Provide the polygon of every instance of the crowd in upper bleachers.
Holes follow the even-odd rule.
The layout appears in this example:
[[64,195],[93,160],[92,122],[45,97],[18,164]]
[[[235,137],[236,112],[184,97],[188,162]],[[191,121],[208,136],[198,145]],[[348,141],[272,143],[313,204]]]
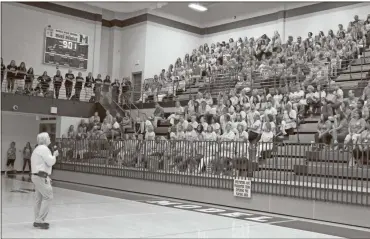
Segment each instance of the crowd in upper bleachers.
[[[116,78],[113,82],[108,74],[103,80],[101,74],[98,74],[95,79],[90,71],[86,76],[83,76],[82,72],[74,73],[71,68],[63,77],[58,65],[54,76],[49,76],[48,72],[44,71],[41,75],[36,75],[32,67],[27,68],[25,62],[21,62],[18,67],[15,61],[11,60],[9,65],[5,66],[3,62],[3,58],[1,58],[1,81],[2,91],[7,92],[25,95],[66,99],[69,100],[80,100],[94,102],[99,102],[102,97],[106,98],[109,94],[108,98],[113,100],[117,103],[123,104],[131,100],[130,100],[132,88],[130,79],[124,78],[121,81]],[[5,85],[3,83],[5,79]]]
[[[370,16],[364,21],[356,15],[346,28],[340,23],[337,30],[329,30],[327,34],[321,31],[315,35],[310,31],[306,37],[299,36],[295,39],[290,35],[284,44],[277,30],[274,35],[269,37],[265,34],[258,38],[241,37],[236,40],[230,37],[229,42],[220,42],[201,45],[190,54],[186,54],[183,60],[179,57],[174,64],[169,65],[168,70],[164,69],[144,85],[143,96],[140,100],[144,102],[152,95],[155,101],[161,101],[165,96],[176,95],[176,91],[183,91],[201,79],[211,82],[214,77],[225,72],[232,71],[237,72],[239,81],[235,87],[239,90],[251,85],[252,80],[260,79],[262,84],[279,87],[295,80],[304,81],[304,87],[329,84],[331,76],[335,77],[341,69],[345,69],[351,60],[358,58],[370,43],[370,37],[368,33],[370,28]],[[277,82],[272,85],[272,81]]]

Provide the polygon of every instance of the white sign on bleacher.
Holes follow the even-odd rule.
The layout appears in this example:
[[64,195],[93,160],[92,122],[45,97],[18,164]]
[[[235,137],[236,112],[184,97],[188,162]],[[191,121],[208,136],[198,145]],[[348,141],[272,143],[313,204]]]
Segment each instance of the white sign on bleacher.
[[234,179],[234,196],[239,197],[251,198],[251,180],[249,179]]

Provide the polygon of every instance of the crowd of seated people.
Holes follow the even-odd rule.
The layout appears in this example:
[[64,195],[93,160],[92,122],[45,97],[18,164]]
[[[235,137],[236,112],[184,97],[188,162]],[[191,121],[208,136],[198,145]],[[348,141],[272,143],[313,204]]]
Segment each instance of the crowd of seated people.
[[118,111],[114,117],[107,109],[105,117],[102,122],[99,115],[97,111],[88,119],[82,119],[80,123],[77,127],[77,129],[75,129],[74,125],[70,125],[67,132],[62,135],[61,147],[63,150],[63,156],[67,156],[67,152],[70,152],[70,158],[84,158],[84,153],[94,151],[98,151],[102,149],[102,141],[103,143],[103,148],[107,146],[107,140],[116,139],[123,139],[125,134],[125,129],[132,128],[133,123],[131,118],[128,112],[125,112],[125,115],[121,115]]
[[[81,72],[78,72],[76,77],[71,69],[63,76],[58,68],[58,66],[54,76],[49,76],[45,70],[42,75],[39,76],[35,74],[32,67],[26,68],[25,62],[21,62],[18,67],[13,59],[7,67],[3,63],[3,58],[1,58],[1,85],[3,86],[4,79],[6,86],[3,91],[21,94],[45,97],[60,98],[61,93],[65,94],[65,99],[82,100],[96,102],[100,101],[100,97],[105,97],[109,94],[109,98],[113,99],[115,102],[123,104],[130,100],[131,84],[129,79],[125,78],[120,82],[117,78],[112,82],[108,74],[103,80],[100,73],[96,78],[93,77],[91,72],[84,77]],[[81,97],[83,91],[85,97]]]
[[353,152],[353,159],[350,163],[351,167],[355,164],[361,166],[365,164],[369,165],[370,149],[370,89],[370,81],[360,97],[356,97],[351,89],[346,99],[344,99],[334,92],[330,90],[322,102],[322,109],[315,136],[315,142],[320,143],[327,148],[337,149],[346,151]]
[[351,60],[360,57],[365,48],[370,46],[370,13],[365,22],[356,15],[346,29],[339,23],[337,31],[329,30],[327,34],[321,31],[315,35],[310,31],[307,37],[298,36],[295,41],[293,36],[289,36],[286,43],[282,42],[280,35],[277,31],[270,38],[265,34],[258,38],[240,38],[236,41],[231,37],[228,42],[213,42],[210,46],[206,43],[193,50],[192,54],[186,54],[184,59],[178,58],[175,63],[170,65],[167,71],[163,69],[159,75],[155,75],[153,80],[144,85],[141,101],[145,102],[149,96],[153,96],[155,101],[161,101],[166,96],[175,96],[178,90],[184,90],[201,79],[206,79],[210,80],[222,72],[234,71],[238,72],[237,89],[251,85],[251,81],[259,81],[263,84],[278,87],[289,83],[291,79],[304,82],[304,86],[328,85],[331,77],[336,77],[341,69],[345,69]]
[[[170,167],[175,171],[226,173],[233,171],[240,160],[258,161],[267,157],[279,143],[279,136],[293,134],[299,123],[299,112],[309,115],[315,112],[320,114],[320,120],[318,124],[318,130],[314,137],[319,149],[325,146],[328,150],[341,148],[353,153],[353,158],[350,162],[350,166],[356,165],[361,166],[365,164],[369,165],[370,149],[370,82],[365,89],[361,97],[355,97],[353,91],[349,91],[347,98],[343,97],[343,92],[335,83],[325,90],[308,85],[307,94],[299,83],[294,88],[286,90],[284,94],[278,91],[270,93],[266,90],[260,97],[255,89],[249,98],[243,89],[239,94],[233,89],[227,94],[221,92],[215,104],[209,94],[199,93],[184,106],[177,100],[174,113],[164,119],[164,110],[157,101],[154,114],[145,121],[145,134],[131,139],[142,139],[131,141],[119,149],[117,160],[119,166],[150,168],[149,164],[153,161],[158,161],[158,168]],[[157,137],[155,131],[159,121],[168,121],[171,125],[167,138],[162,136]],[[138,155],[132,152],[140,152]]]

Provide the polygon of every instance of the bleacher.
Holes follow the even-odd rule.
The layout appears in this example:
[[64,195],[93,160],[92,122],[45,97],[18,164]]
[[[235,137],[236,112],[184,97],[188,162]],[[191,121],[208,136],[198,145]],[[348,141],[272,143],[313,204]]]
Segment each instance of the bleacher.
[[[354,166],[352,152],[342,152],[330,149],[315,150],[322,145],[313,142],[320,116],[320,111],[310,116],[300,114],[297,126],[291,134],[273,142],[273,146],[271,150],[264,151],[261,158],[256,158],[256,149],[260,146],[251,147],[250,158],[243,158],[246,160],[231,159],[222,171],[225,175],[221,175],[229,179],[236,176],[251,177],[255,179],[291,181],[298,181],[309,178],[309,182],[316,183],[333,182],[355,186],[367,185],[370,178],[369,162],[365,162],[364,167]],[[190,99],[199,92],[212,94],[213,104],[217,104],[218,95],[235,89],[238,83],[246,83],[239,88],[248,88],[248,96],[256,89],[261,96],[266,88],[271,92],[275,89],[287,89],[294,80],[296,85],[304,83],[308,74],[314,71],[313,61],[302,66],[305,70],[299,71],[299,67],[287,67],[285,61],[281,70],[284,74],[271,70],[267,73],[259,69],[261,61],[256,61],[256,67],[249,71],[243,71],[232,64],[226,65],[221,69],[209,71],[205,68],[206,74],[201,76],[192,76],[188,79],[189,85],[183,90],[177,90],[179,81],[175,81],[178,72],[170,73],[168,78],[161,86],[166,92],[160,104],[174,106],[174,100],[178,100],[184,108]],[[79,159],[74,159],[65,158],[65,163],[101,167],[102,165],[114,169],[121,169],[137,171],[153,171],[166,174],[177,174],[171,169],[176,168],[172,162],[168,162],[164,159],[166,150],[172,151],[170,144],[182,143],[167,140],[157,146],[157,140],[153,142],[134,140],[135,145],[141,145],[159,150],[150,154],[144,150],[136,148],[129,152],[129,157],[135,158],[134,154],[139,152],[146,159],[146,163],[135,162],[129,166],[120,164],[117,158],[120,150],[124,149],[129,142],[121,137],[105,143],[101,153],[87,154]],[[356,97],[360,96],[370,80],[370,50],[367,46],[361,56],[343,59],[342,68],[338,68],[335,75],[330,73],[333,68],[329,62],[319,63],[320,69],[325,72],[325,83],[321,86],[331,88],[332,81],[343,90],[346,97],[349,90],[354,90]],[[152,82],[147,84],[144,82],[142,92],[131,92],[131,95],[141,95],[140,102],[134,104],[129,100],[121,105],[113,99],[112,90],[99,102],[104,109],[110,111],[113,115],[117,112],[122,113],[133,109],[140,113],[146,106],[152,108],[160,92],[149,92]],[[163,137],[168,139],[171,126],[168,117],[176,112],[167,112],[155,127],[154,131],[157,138]],[[206,169],[194,170],[183,174],[200,177],[212,177],[219,174],[216,169],[210,166],[211,162],[206,162]],[[125,134],[131,138],[139,133],[146,134],[141,128],[144,120],[132,123],[132,127],[125,130]],[[81,99],[90,99],[82,89]],[[67,99],[62,89],[59,99]],[[52,86],[48,91],[52,92],[50,97],[54,97],[54,90]],[[1,89],[6,89],[6,81],[4,81]],[[190,147],[194,147],[192,142],[185,142]],[[144,119],[151,117],[142,113]],[[205,143],[199,140],[194,145]],[[16,88],[22,89],[22,82]],[[116,142],[120,147],[115,147]],[[105,117],[103,112],[101,119]],[[149,94],[144,97],[145,92]],[[221,146],[222,142],[217,141]]]

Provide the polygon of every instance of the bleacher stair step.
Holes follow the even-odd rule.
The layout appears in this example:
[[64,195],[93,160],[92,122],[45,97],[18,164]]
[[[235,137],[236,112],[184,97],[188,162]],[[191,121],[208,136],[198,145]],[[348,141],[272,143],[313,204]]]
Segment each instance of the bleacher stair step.
[[370,180],[370,169],[368,168],[350,167],[346,165],[337,164],[336,166],[314,165],[316,166],[304,165],[295,165],[294,168],[294,172],[298,175],[306,175],[326,177],[339,178],[350,178]]

